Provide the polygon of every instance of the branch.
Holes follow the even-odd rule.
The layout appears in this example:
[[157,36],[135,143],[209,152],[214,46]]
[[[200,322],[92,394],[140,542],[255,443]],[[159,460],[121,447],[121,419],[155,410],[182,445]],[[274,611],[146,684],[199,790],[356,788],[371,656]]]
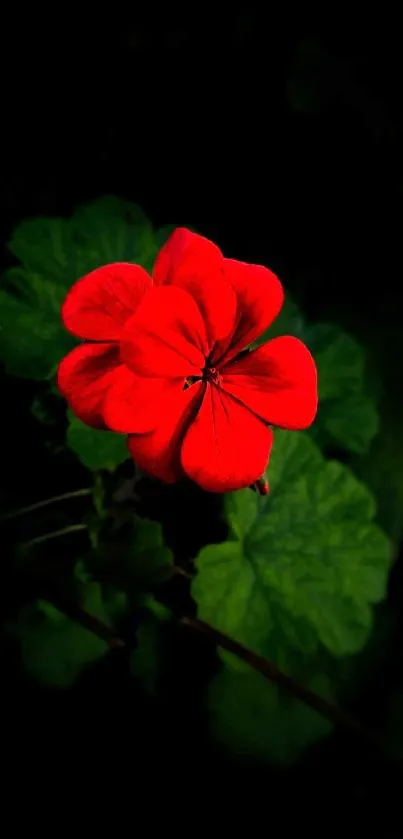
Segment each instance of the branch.
[[[211,643],[228,651],[246,663],[254,670],[329,720],[336,726],[344,730],[387,758],[397,762],[401,769],[403,757],[400,753],[393,752],[389,745],[366,728],[360,721],[344,712],[336,703],[331,702],[295,680],[280,670],[268,660],[256,654],[203,621],[186,616],[179,616],[179,624],[204,637]],[[76,604],[68,603],[62,599],[52,597],[52,603],[69,618],[80,624],[107,643],[111,649],[130,647],[126,641],[120,637],[115,629],[92,615]]]
[[78,604],[73,602],[69,602],[62,597],[52,593],[52,598],[46,598],[58,609],[69,618],[83,627],[108,644],[111,649],[124,648],[126,645],[124,640],[120,638],[116,630],[111,626],[101,621],[92,615]]
[[392,752],[385,742],[367,729],[360,721],[344,712],[337,704],[326,699],[284,673],[268,660],[256,654],[239,643],[202,621],[184,616],[180,619],[181,623],[242,660],[270,681],[282,688],[309,707],[313,709],[339,727],[363,741],[372,748],[383,753],[386,757],[395,759],[402,765],[402,755]]

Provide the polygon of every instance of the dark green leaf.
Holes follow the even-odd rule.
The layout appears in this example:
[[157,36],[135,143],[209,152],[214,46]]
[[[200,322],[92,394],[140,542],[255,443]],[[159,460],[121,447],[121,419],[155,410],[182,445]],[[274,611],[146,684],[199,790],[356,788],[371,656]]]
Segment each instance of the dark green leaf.
[[[210,715],[210,730],[217,741],[238,756],[258,759],[275,763],[289,763],[297,758],[302,749],[328,733],[331,729],[330,723],[316,712],[278,688],[258,673],[245,668],[232,670],[226,665],[214,679],[209,687],[208,700]],[[316,692],[327,697],[331,696],[329,685],[325,676],[316,676],[306,685]]]
[[7,372],[15,376],[37,380],[42,380],[53,374],[59,361],[74,345],[74,339],[61,328],[57,314],[41,308],[41,300],[34,308],[17,298],[12,296],[4,291],[0,291],[0,357],[4,362]]
[[156,230],[155,235],[156,243],[158,250],[161,249],[175,229],[175,225],[166,225],[161,227]]
[[365,354],[364,348],[351,336],[335,325],[329,324],[317,324],[305,328],[302,338],[309,348],[315,360],[318,372],[319,410],[317,419],[312,429],[312,433],[318,436],[318,441],[326,443],[328,438],[336,442],[344,448],[357,453],[366,451],[379,430],[379,416],[374,400],[366,391],[367,384]]
[[[105,654],[109,648],[106,643],[74,621],[67,617],[47,601],[38,601],[20,612],[15,632],[20,642],[21,657],[25,670],[40,683],[60,687],[68,687],[73,683],[83,668]],[[108,622],[109,616],[104,604],[100,587],[97,583],[82,583],[82,605],[89,613],[103,621]]]
[[142,265],[147,271],[151,271],[157,250],[155,237],[151,224],[141,207],[135,204],[113,196],[105,196],[77,210],[70,222],[71,236],[80,252],[91,265],[90,270],[103,264],[117,261],[130,262]]
[[358,454],[365,453],[379,430],[379,417],[377,408],[372,398],[364,393],[348,394],[343,398],[326,400],[319,404],[319,409],[317,421],[312,429],[312,434],[319,444],[325,445],[332,441],[350,451]]
[[360,344],[337,326],[332,324],[317,324],[305,328],[305,340],[315,359],[319,372],[319,395],[322,400],[339,398],[343,395],[355,393],[362,387],[365,368],[365,353]]
[[128,458],[128,453],[125,436],[113,432],[93,429],[83,423],[69,412],[69,426],[67,434],[67,443],[70,448],[87,468],[94,471],[101,469],[111,470]]
[[271,492],[266,498],[261,498],[248,489],[226,496],[228,520],[235,538],[221,544],[208,546],[201,551],[196,561],[198,573],[192,587],[200,617],[247,646],[288,668],[303,660],[300,656],[315,656],[324,648],[337,657],[360,650],[367,638],[371,627],[371,605],[384,599],[390,563],[390,546],[387,537],[373,522],[375,507],[373,497],[344,465],[324,460],[316,446],[306,434],[278,431],[268,472]]
[[150,223],[142,210],[136,205],[111,196],[107,196],[79,208],[71,219],[51,218],[35,218],[22,222],[13,233],[8,247],[22,264],[11,269],[3,276],[0,294],[0,356],[10,374],[38,380],[49,378],[54,374],[58,362],[76,342],[63,328],[60,317],[60,307],[67,291],[81,276],[107,262],[122,261],[138,263],[150,271],[158,250],[158,245]]

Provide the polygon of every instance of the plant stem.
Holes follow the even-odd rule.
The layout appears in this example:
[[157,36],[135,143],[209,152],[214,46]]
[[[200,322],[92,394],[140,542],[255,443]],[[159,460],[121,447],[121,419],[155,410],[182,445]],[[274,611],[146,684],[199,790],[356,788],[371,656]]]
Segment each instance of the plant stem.
[[42,543],[51,539],[66,535],[70,533],[89,529],[86,523],[79,523],[78,524],[70,525],[64,528],[33,538],[27,541],[18,544],[18,547],[22,547],[25,548]]
[[79,604],[72,602],[68,602],[62,597],[52,594],[52,598],[48,600],[58,609],[69,618],[82,626],[108,644],[111,649],[121,648],[125,647],[125,643],[123,639],[119,637],[115,629],[92,615],[84,609]]
[[195,575],[187,571],[182,567],[177,565],[174,565],[172,570],[174,575],[178,575],[183,577],[188,580],[192,580],[194,576]]
[[84,488],[82,489],[73,491],[56,496],[40,501],[28,506],[7,513],[0,517],[0,521],[4,521],[13,519],[42,508],[51,504],[77,497],[88,496],[92,494],[92,488]]
[[364,741],[375,750],[380,751],[385,755],[401,762],[403,757],[399,754],[393,754],[383,740],[372,733],[358,720],[345,713],[337,704],[326,699],[284,673],[268,660],[258,655],[234,640],[202,621],[184,616],[180,620],[180,624],[191,629],[245,662],[251,667],[273,683],[282,688],[329,720],[335,725]]
[[[346,713],[336,704],[326,699],[284,673],[268,660],[258,655],[201,620],[185,616],[178,616],[179,624],[204,637],[210,642],[221,647],[239,658],[260,674],[329,720],[336,726],[344,730],[387,758],[397,762],[400,768],[403,766],[402,754],[393,751],[383,740],[372,733],[358,720]],[[119,636],[114,628],[96,618],[76,604],[70,604],[54,597],[48,600],[70,618],[106,642],[111,649],[122,648],[128,646],[123,638]]]

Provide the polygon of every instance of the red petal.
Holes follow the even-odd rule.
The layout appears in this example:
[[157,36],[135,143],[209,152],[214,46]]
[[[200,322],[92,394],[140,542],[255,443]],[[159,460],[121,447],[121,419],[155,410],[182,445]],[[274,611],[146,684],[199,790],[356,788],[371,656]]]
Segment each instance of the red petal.
[[220,389],[213,385],[207,387],[201,408],[187,431],[182,448],[181,459],[183,468],[189,477],[207,491],[216,492],[226,492],[240,489],[249,486],[259,478],[266,468],[272,444],[273,435],[271,429],[267,428],[253,413]]
[[200,374],[207,354],[207,339],[201,314],[195,302],[189,294],[182,289],[170,286],[152,289],[144,298],[133,317],[128,321],[123,331],[121,349],[122,359],[132,370],[135,374],[154,377],[185,377]]
[[203,316],[211,349],[215,342],[229,335],[234,330],[237,303],[235,294],[228,279],[224,275],[224,262],[222,254],[218,247],[209,240],[184,228],[177,228],[160,251],[153,270],[153,278],[156,285],[168,284],[178,286],[188,291],[197,303]]
[[296,430],[307,428],[311,425],[316,415],[318,399],[317,394],[317,375],[315,363],[308,349],[299,339],[289,336],[276,338],[222,369],[222,387],[270,424]]
[[57,384],[62,394],[69,404],[75,414],[86,424],[95,428],[106,428],[102,412],[105,395],[113,379],[121,365],[118,348],[114,344],[100,343],[81,345],[72,350],[59,364],[57,376]]
[[123,364],[117,371],[106,395],[103,410],[105,421],[109,428],[120,433],[143,433],[151,431],[157,427],[161,420],[161,415],[170,410],[170,405],[177,396],[177,391],[183,389],[183,379],[148,378],[141,376],[136,376]]
[[184,391],[179,385],[172,394],[171,399],[165,403],[164,408],[160,415],[160,423],[154,431],[148,434],[130,435],[128,439],[128,448],[133,459],[140,467],[150,474],[168,483],[173,483],[185,477],[180,461],[180,454],[181,446],[186,429],[200,401],[205,385],[199,382]]
[[265,267],[258,265],[249,264],[230,259],[224,259],[225,273],[227,278],[236,292],[238,302],[237,325],[233,335],[229,340],[222,342],[215,348],[212,361],[213,364],[227,363],[264,332],[280,312],[284,298],[284,294],[282,286],[275,274]]
[[65,327],[76,336],[89,340],[119,340],[123,324],[132,316],[145,293],[152,285],[151,279],[144,269],[137,265],[126,263],[113,263],[98,268],[77,281],[69,291],[62,307],[61,315]]

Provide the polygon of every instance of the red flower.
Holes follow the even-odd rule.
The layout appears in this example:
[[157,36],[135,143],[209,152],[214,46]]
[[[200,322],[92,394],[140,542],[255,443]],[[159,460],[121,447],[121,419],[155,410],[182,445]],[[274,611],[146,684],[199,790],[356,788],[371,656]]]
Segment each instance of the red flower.
[[88,425],[128,434],[128,448],[135,462],[147,472],[169,483],[187,475],[207,491],[234,491],[254,483],[266,469],[274,436],[268,424],[291,429],[304,429],[313,422],[317,408],[317,380],[315,364],[305,345],[295,337],[278,337],[253,351],[241,353],[269,326],[281,309],[284,294],[278,278],[266,268],[225,258],[212,241],[179,227],[160,251],[151,277],[139,266],[120,262],[103,266],[74,283],[62,306],[63,325],[73,334],[90,342],[79,345],[62,360],[58,373],[58,386],[75,414]]

